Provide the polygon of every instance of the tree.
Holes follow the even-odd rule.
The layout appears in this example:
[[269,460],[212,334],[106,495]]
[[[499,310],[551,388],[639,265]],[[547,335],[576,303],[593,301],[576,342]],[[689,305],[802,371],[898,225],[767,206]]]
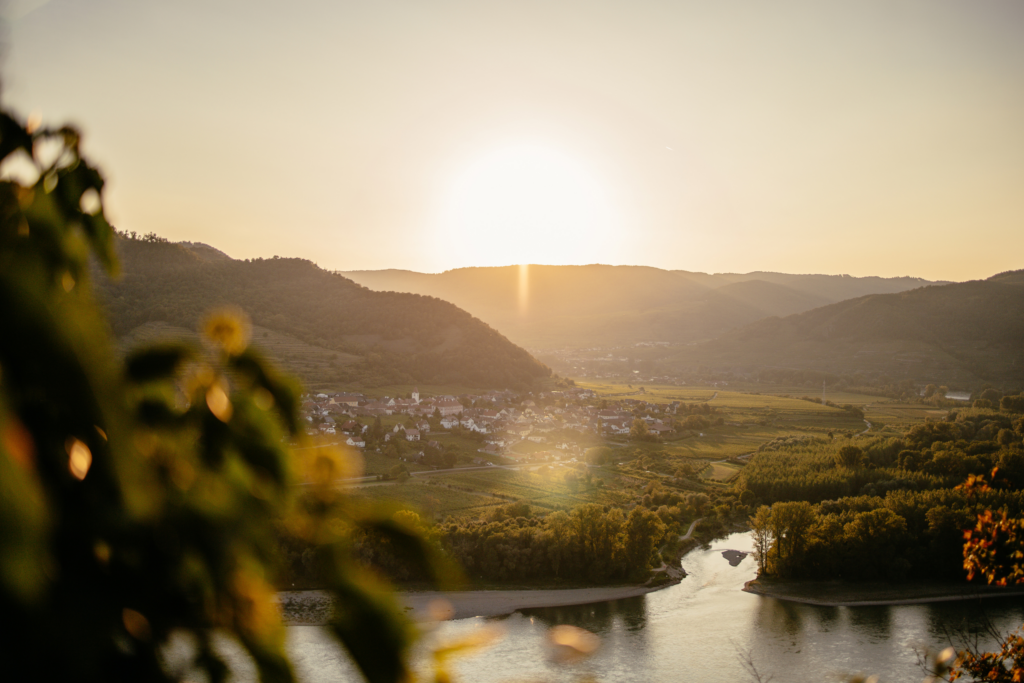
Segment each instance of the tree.
[[849,445],[841,447],[837,452],[835,458],[837,465],[844,468],[853,469],[859,467],[863,459],[863,453],[859,447]]
[[792,562],[801,552],[806,542],[808,533],[817,519],[814,510],[809,502],[802,501],[776,503],[772,506],[769,525],[775,541],[769,567],[776,574],[783,575],[789,572]]
[[750,517],[751,532],[754,543],[754,554],[758,564],[760,576],[766,574],[768,565],[768,557],[775,538],[772,532],[773,528],[771,517],[771,507],[762,504],[757,510],[754,516]]
[[1020,413],[1024,413],[1024,394],[1020,394],[1015,396],[1005,396],[1001,398],[999,403],[1000,409],[1007,412]]
[[987,400],[993,404],[998,404],[1002,397],[1002,393],[995,389],[990,387],[982,391],[979,397],[979,399]]
[[[963,549],[964,565],[970,581],[980,575],[990,584],[1003,585],[1024,583],[1024,519],[1012,517],[1003,509],[998,511],[985,510],[978,514],[974,528],[965,533],[965,541]],[[1001,683],[1016,683],[1024,678],[1024,637],[1016,632],[1003,637],[998,650],[989,652],[982,651],[976,646],[977,641],[968,641],[965,648],[956,654],[949,671],[948,680],[955,681],[967,675],[974,680],[995,681]],[[972,475],[959,489],[973,497],[992,491],[985,477]],[[991,479],[996,480],[998,471],[992,470]]]
[[[166,343],[134,351],[122,362],[88,283],[90,250],[107,272],[116,272],[115,235],[103,212],[103,176],[79,154],[80,133],[71,128],[29,128],[10,114],[0,112],[0,162],[20,153],[34,165],[39,178],[26,184],[13,180],[0,181],[0,369],[0,612],[17,627],[0,645],[8,676],[14,680],[165,680],[172,677],[160,665],[160,652],[172,631],[190,634],[196,647],[192,664],[210,681],[224,680],[225,668],[211,644],[215,630],[237,639],[251,655],[262,680],[292,680],[272,582],[282,573],[276,533],[324,547],[328,585],[340,603],[331,628],[370,681],[399,681],[409,677],[404,657],[412,632],[393,599],[352,562],[344,529],[372,528],[426,557],[431,551],[417,536],[387,516],[363,513],[329,483],[350,468],[346,453],[318,450],[302,459],[285,442],[300,437],[296,387],[249,346],[247,322],[233,312],[209,317],[205,331],[216,352],[210,357],[194,346]],[[295,463],[303,464],[308,493],[297,496]],[[46,161],[35,155],[41,148],[54,152]]]
[[638,576],[647,574],[650,569],[650,562],[659,540],[665,535],[666,526],[655,513],[640,507],[631,510],[625,521],[624,534],[624,550],[631,573]]
[[634,418],[630,430],[630,438],[634,440],[648,440],[651,436],[646,422],[640,418]]

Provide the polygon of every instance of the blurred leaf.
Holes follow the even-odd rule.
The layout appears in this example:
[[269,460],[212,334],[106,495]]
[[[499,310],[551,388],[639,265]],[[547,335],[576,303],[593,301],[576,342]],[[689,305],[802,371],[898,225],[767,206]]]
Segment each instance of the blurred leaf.
[[140,401],[137,406],[137,415],[140,422],[144,425],[151,428],[172,427],[180,422],[179,415],[163,401],[155,398],[148,398]]
[[0,406],[0,583],[23,601],[32,602],[40,598],[46,581],[46,568],[49,562],[46,542],[50,524],[45,498],[34,469],[31,438],[20,424]]
[[0,112],[0,159],[4,159],[18,149],[22,149],[31,156],[32,152],[32,139],[30,134],[24,130],[23,126],[15,120],[7,112]]
[[126,375],[129,380],[136,383],[141,383],[172,378],[182,363],[194,357],[194,350],[184,344],[168,343],[161,344],[133,351],[126,360]]
[[329,627],[343,644],[369,683],[396,683],[407,680],[409,674],[405,659],[413,634],[411,625],[401,613],[394,595],[365,571],[347,563],[336,548],[335,557],[335,569],[331,589],[338,599],[335,616]]
[[391,517],[359,520],[362,525],[379,533],[392,543],[396,551],[411,564],[425,571],[441,589],[450,589],[455,587],[460,583],[461,573],[458,567],[437,547],[429,542],[423,531],[403,522],[400,513]]
[[281,418],[290,434],[295,434],[299,432],[298,416],[298,398],[299,392],[294,381],[285,378],[277,374],[256,350],[248,347],[240,355],[230,358],[229,367],[247,377],[255,385],[264,389],[269,392]]

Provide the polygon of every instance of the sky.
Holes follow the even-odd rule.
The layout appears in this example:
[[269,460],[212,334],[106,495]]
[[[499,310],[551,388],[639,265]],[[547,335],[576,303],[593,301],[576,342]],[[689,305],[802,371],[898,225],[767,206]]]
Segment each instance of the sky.
[[237,258],[291,256],[339,270],[398,268],[432,272],[466,266],[607,263],[714,272],[782,271],[968,280],[1024,267],[1024,3],[1019,0],[751,0],[689,1],[428,0],[304,1],[8,0],[0,66],[3,105],[53,124],[72,122],[84,130],[84,150],[107,174],[107,212],[120,229],[210,244]]

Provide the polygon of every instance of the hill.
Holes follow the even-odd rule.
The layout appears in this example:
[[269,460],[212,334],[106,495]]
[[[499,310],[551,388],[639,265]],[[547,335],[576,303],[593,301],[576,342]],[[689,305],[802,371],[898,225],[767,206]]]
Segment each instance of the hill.
[[861,372],[881,373],[893,378],[969,386],[985,382],[1016,386],[1024,384],[1024,271],[1012,271],[979,281],[922,287],[901,293],[868,295],[786,317],[766,319],[731,332],[714,341],[679,350],[664,364],[680,369],[704,366],[755,376],[767,369],[798,369],[841,374]]
[[114,333],[126,341],[164,333],[189,337],[211,309],[231,305],[246,311],[253,321],[255,341],[312,387],[331,386],[365,387],[417,383],[485,388],[527,387],[550,374],[550,370],[490,327],[450,303],[434,298],[410,294],[375,292],[301,259],[234,260],[208,246],[122,238],[118,242],[122,274],[118,280],[97,277],[97,294],[108,310]]
[[453,303],[503,332],[516,343],[535,349],[606,347],[648,342],[691,343],[715,338],[725,332],[769,316],[789,315],[864,294],[901,291],[931,283],[915,278],[856,278],[840,275],[793,275],[761,272],[746,274],[703,274],[636,266],[543,266],[483,268],[464,268],[433,274],[396,270],[343,272],[345,276],[374,290],[408,292],[437,297]]

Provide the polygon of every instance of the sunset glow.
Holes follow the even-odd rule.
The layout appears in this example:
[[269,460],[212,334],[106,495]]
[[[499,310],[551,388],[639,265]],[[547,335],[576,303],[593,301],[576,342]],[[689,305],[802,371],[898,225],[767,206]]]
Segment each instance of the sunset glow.
[[522,144],[501,148],[482,156],[468,166],[453,183],[443,212],[441,229],[446,235],[445,248],[454,249],[460,260],[473,265],[505,265],[521,263],[580,264],[596,261],[609,238],[614,225],[607,191],[583,165],[559,151],[538,145]]

